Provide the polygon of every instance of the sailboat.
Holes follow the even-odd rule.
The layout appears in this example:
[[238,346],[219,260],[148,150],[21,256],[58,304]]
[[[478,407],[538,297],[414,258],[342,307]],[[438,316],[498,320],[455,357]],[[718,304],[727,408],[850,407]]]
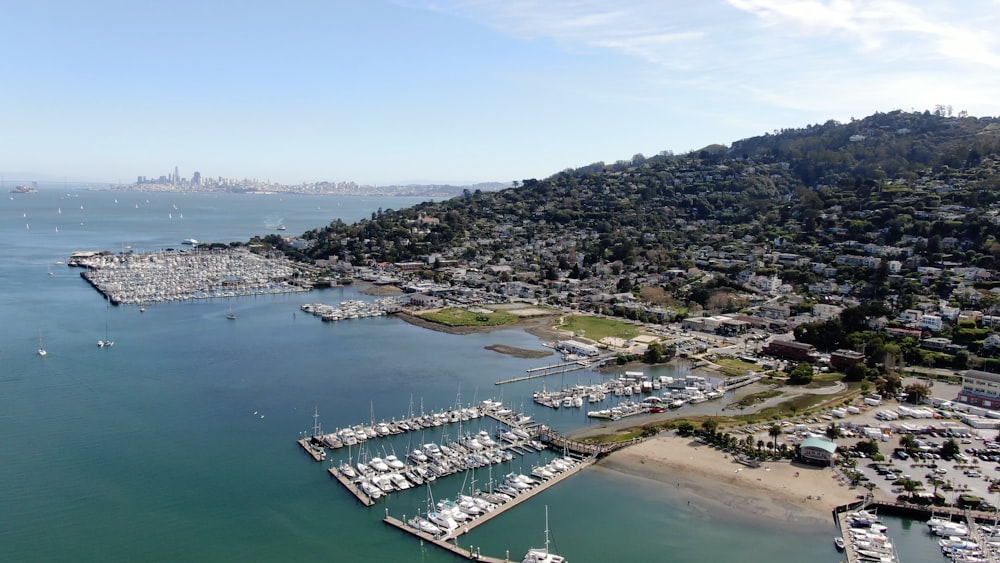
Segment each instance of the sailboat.
[[234,320],[237,318],[237,315],[232,311],[231,302],[230,300],[229,307],[229,311],[227,315],[226,314],[227,319]]
[[548,515],[548,508],[546,505],[545,518],[546,525],[545,530],[545,548],[531,548],[525,556],[522,563],[562,563],[566,561],[564,557],[551,553],[549,549],[550,542],[549,538]]
[[109,328],[106,322],[106,336],[104,340],[98,340],[97,346],[101,348],[110,347],[114,345],[114,341],[111,340],[109,334]]
[[39,339],[39,347],[36,353],[40,356],[46,356],[47,352],[45,348],[44,349],[44,345],[41,333],[40,332]]

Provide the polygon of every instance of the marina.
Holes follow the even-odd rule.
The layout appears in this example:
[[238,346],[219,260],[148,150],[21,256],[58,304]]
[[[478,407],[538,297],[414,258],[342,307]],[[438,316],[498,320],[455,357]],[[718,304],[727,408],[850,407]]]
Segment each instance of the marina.
[[310,287],[297,283],[297,276],[301,271],[301,267],[282,258],[268,258],[245,249],[197,250],[144,253],[75,252],[66,264],[87,269],[81,275],[113,305],[142,305],[152,303],[307,291]]
[[[161,301],[140,316],[132,307],[109,308],[88,283],[58,263],[76,248],[116,248],[123,240],[137,249],[167,248],[194,234],[200,240],[248,240],[279,207],[291,232],[301,225],[321,225],[337,214],[350,221],[367,216],[375,206],[400,207],[399,198],[372,201],[353,198],[263,196],[94,192],[59,187],[16,200],[7,232],[15,243],[3,268],[11,290],[4,354],[11,368],[5,381],[5,443],[12,454],[4,465],[3,522],[9,533],[0,547],[4,560],[106,559],[109,552],[137,561],[154,552],[163,559],[349,560],[448,562],[457,556],[379,522],[387,505],[395,518],[423,511],[422,490],[395,493],[370,511],[350,500],[328,471],[332,458],[357,457],[358,445],[326,448],[326,463],[317,462],[296,442],[319,404],[324,422],[371,424],[370,405],[405,414],[412,397],[422,398],[441,425],[384,437],[401,455],[409,436],[416,444],[421,431],[440,445],[443,431],[459,441],[458,424],[441,421],[455,406],[456,386],[470,393],[488,388],[504,394],[508,420],[528,416],[561,432],[580,427],[586,409],[551,409],[532,404],[530,383],[493,388],[498,374],[521,374],[538,363],[485,350],[495,342],[522,348],[538,346],[537,338],[516,330],[456,336],[430,331],[384,316],[346,323],[302,322],[301,303],[370,299],[359,285],[316,290],[307,297],[297,293],[231,299],[239,321],[225,321],[227,303],[217,300]],[[786,524],[719,519],[705,526],[671,482],[668,490],[592,466],[461,538],[461,546],[480,545],[482,554],[502,557],[508,549],[518,562],[530,545],[541,546],[541,503],[552,505],[563,533],[556,547],[569,561],[658,560],[666,552],[679,561],[743,561],[747,552],[774,563],[836,562],[829,521],[796,532],[794,548],[758,539],[788,532]],[[74,472],[45,458],[36,447],[39,434],[64,439]],[[147,439],[153,420],[161,455],[139,456],[128,445]],[[457,493],[462,474],[433,482],[434,493]],[[553,442],[548,450],[522,458],[527,475],[533,458],[547,458],[562,449]],[[219,436],[226,436],[238,456],[219,456]],[[107,338],[107,324],[116,343],[110,351],[94,345]],[[496,441],[494,423],[465,421],[463,427],[484,426]],[[22,211],[31,216],[32,230],[25,234]],[[579,370],[581,381],[602,375]],[[46,358],[35,354],[43,335]],[[684,373],[665,366],[658,374]],[[373,345],[392,352],[372,355]],[[167,221],[173,202],[181,208]]]
[[329,305],[321,303],[311,304],[304,304],[299,308],[303,311],[318,317],[325,322],[333,322],[343,320],[365,318],[381,316],[397,312],[401,309],[401,300],[394,297],[387,297],[370,302],[359,300],[342,301],[338,306]]
[[555,485],[589,466],[596,461],[596,457],[590,457],[575,462],[567,469],[535,484],[530,488],[484,513],[480,516],[456,527],[452,533],[433,534],[409,523],[405,514],[402,520],[390,516],[386,508],[385,523],[442,548],[462,556],[485,561],[509,561],[509,553],[502,559],[494,557],[483,557],[478,550],[470,553],[470,548],[459,548],[459,537],[472,531],[478,526],[483,524]]
[[[484,556],[472,547],[461,547],[458,538],[591,465],[599,456],[635,442],[623,442],[598,446],[569,440],[543,425],[532,424],[530,418],[516,413],[496,401],[487,400],[476,406],[369,426],[357,425],[329,434],[321,434],[317,410],[314,414],[314,435],[297,441],[317,462],[326,458],[324,446],[332,447],[337,441],[364,448],[367,441],[434,426],[486,417],[503,424],[505,428],[497,432],[496,440],[485,430],[467,434],[456,441],[439,444],[428,442],[407,453],[404,461],[389,453],[383,458],[360,455],[357,464],[353,464],[353,455],[339,465],[332,461],[327,471],[365,507],[371,507],[380,499],[398,491],[425,485],[428,497],[426,513],[397,519],[386,510],[385,523],[439,547],[463,556],[486,561],[505,561]],[[511,462],[515,454],[541,453],[549,444],[562,449],[566,453],[535,465],[528,475],[511,471],[494,483],[492,467],[485,489],[475,489],[474,469]],[[467,495],[461,491],[455,500],[443,499],[434,504],[430,488],[433,481],[461,472],[472,472],[473,484]],[[569,452],[583,456],[573,458]]]

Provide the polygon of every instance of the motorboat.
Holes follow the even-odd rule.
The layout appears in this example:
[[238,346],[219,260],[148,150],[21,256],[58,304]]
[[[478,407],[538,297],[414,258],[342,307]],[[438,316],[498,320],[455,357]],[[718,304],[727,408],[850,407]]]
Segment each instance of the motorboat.
[[443,531],[437,526],[431,522],[423,518],[417,517],[409,519],[408,523],[411,527],[425,533],[435,536],[440,535]]
[[338,469],[341,474],[348,479],[352,480],[358,477],[358,474],[355,470],[350,464],[345,462],[340,465]]
[[393,469],[399,470],[405,468],[405,464],[394,455],[390,454],[385,457],[385,461],[388,466]]

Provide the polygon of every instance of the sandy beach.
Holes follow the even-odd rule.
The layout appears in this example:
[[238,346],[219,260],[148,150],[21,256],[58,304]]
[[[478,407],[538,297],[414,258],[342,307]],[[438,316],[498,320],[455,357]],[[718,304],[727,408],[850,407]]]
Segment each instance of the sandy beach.
[[832,510],[835,506],[855,501],[864,490],[852,489],[839,481],[831,468],[820,468],[786,461],[762,463],[760,467],[752,468],[736,462],[725,452],[690,439],[664,434],[614,453],[598,463],[598,467],[661,483],[665,487],[672,487],[681,498],[686,497],[691,506],[705,513],[706,517],[730,517],[734,514],[751,519],[764,518],[782,522],[809,525],[832,523]]

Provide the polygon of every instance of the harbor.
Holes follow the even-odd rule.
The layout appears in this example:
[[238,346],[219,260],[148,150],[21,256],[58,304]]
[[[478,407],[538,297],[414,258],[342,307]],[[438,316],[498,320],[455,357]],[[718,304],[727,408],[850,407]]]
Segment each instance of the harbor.
[[303,311],[317,317],[326,322],[332,322],[351,319],[356,319],[382,316],[397,312],[401,309],[401,299],[394,297],[387,297],[370,302],[359,300],[342,301],[337,306],[320,303],[310,304],[304,304],[299,308]]
[[85,268],[81,275],[113,305],[143,305],[160,302],[234,297],[241,296],[301,292],[310,289],[309,284],[299,282],[299,277],[304,271],[302,267],[281,257],[266,257],[244,249],[191,250],[144,253],[76,252],[67,260],[67,265]]
[[[493,400],[487,400],[477,405],[367,425],[358,424],[325,435],[320,428],[318,409],[313,414],[314,421],[312,435],[298,439],[299,445],[316,461],[326,460],[326,447],[359,446],[358,462],[350,453],[347,461],[331,461],[327,470],[363,507],[371,507],[381,499],[399,491],[425,486],[427,493],[426,511],[415,515],[392,516],[387,507],[384,522],[422,540],[461,556],[484,561],[509,561],[509,551],[504,559],[485,556],[472,546],[460,546],[460,537],[588,467],[602,455],[637,441],[595,445],[570,440]],[[383,457],[369,457],[365,452],[369,441],[454,423],[460,425],[479,418],[487,418],[501,425],[494,436],[484,429],[459,435],[457,440],[424,443],[406,453],[403,459],[388,453]],[[444,498],[434,502],[430,485],[440,479],[462,472],[472,476],[472,485],[467,491],[464,483],[454,499]],[[508,469],[501,479],[493,480],[493,467],[514,461],[515,457],[541,453],[551,447],[564,452],[538,461],[527,474]],[[475,470],[485,468],[490,472],[485,487],[476,488]]]
[[998,562],[998,542],[1000,531],[996,524],[996,514],[992,513],[951,507],[932,507],[896,502],[871,502],[867,499],[854,505],[838,507],[834,512],[834,518],[841,535],[834,539],[837,549],[843,551],[847,563],[901,563],[895,546],[886,534],[886,528],[880,520],[878,514],[894,515],[912,519],[927,524],[927,535],[938,538],[937,543],[944,558],[957,563],[994,563]]

